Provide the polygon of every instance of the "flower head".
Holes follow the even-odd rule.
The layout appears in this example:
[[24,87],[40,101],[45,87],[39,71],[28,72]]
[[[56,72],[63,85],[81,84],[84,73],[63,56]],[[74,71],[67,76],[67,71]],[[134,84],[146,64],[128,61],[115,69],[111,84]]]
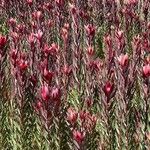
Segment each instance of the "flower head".
[[43,85],[45,86],[42,86],[41,91],[41,96],[44,101],[47,101],[48,100],[50,96],[49,89],[47,85]]
[[7,41],[5,36],[2,36],[0,33],[0,49],[3,49],[5,46]]
[[85,137],[84,133],[83,133],[78,130],[74,130],[73,133],[73,138],[75,139],[77,143],[81,143],[84,139],[84,135]]
[[107,81],[104,86],[103,89],[104,92],[107,97],[109,97],[111,94],[113,90],[114,86],[110,81]]
[[143,76],[145,77],[149,77],[150,75],[150,65],[148,64],[146,65],[144,65],[142,70],[143,72]]
[[70,123],[73,124],[76,122],[78,115],[78,114],[73,108],[69,108],[67,112],[67,118]]
[[127,66],[129,58],[127,54],[121,54],[118,58],[119,64],[123,67]]

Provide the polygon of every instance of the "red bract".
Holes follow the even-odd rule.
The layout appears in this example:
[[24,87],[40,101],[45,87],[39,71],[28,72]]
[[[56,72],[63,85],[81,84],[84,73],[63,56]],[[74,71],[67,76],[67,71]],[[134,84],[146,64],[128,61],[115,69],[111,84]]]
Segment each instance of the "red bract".
[[60,100],[61,96],[61,92],[59,88],[55,87],[56,88],[53,88],[51,92],[51,96],[52,100],[56,101],[59,100]]
[[32,28],[36,29],[37,28],[37,24],[33,21],[32,20],[30,24]]
[[55,56],[56,55],[57,55],[59,48],[60,47],[56,44],[54,43],[53,42],[48,50],[50,52],[48,53]]
[[55,0],[56,2],[56,3],[59,7],[64,5],[64,0]]
[[43,34],[44,33],[40,30],[37,30],[39,31],[35,34],[33,35],[40,41],[41,41]]
[[68,32],[66,28],[62,28],[62,30],[61,34],[64,41],[66,41],[68,38]]
[[127,66],[128,62],[129,59],[127,54],[121,54],[118,58],[119,64],[123,67]]
[[71,124],[74,124],[77,120],[78,114],[73,108],[69,108],[67,112],[67,118]]
[[13,61],[16,61],[17,57],[17,50],[15,49],[11,49],[10,54],[11,57]]
[[22,72],[23,71],[26,70],[28,66],[28,62],[25,60],[21,59],[19,60],[18,61],[18,66]]
[[146,62],[148,64],[150,64],[150,56],[146,57],[145,63]]
[[90,25],[85,26],[85,28],[87,35],[93,37],[95,34],[95,27],[93,25],[89,24]]
[[15,26],[17,22],[16,19],[12,18],[11,17],[8,21],[8,24],[13,27]]
[[7,41],[5,36],[2,36],[0,33],[0,49],[3,49],[5,46]]
[[32,46],[35,42],[34,32],[33,34],[32,32],[29,36],[28,41]]
[[84,133],[81,132],[77,130],[74,130],[73,133],[73,138],[74,138],[76,142],[80,144],[84,139],[84,135],[85,137]]
[[110,81],[107,81],[103,88],[103,90],[106,96],[109,97],[111,94],[113,90],[114,86]]
[[94,48],[90,46],[89,46],[87,50],[87,52],[89,56],[93,56],[94,54]]
[[43,85],[41,89],[41,96],[44,101],[45,101],[49,100],[50,96],[49,89],[47,85]]
[[143,73],[144,78],[145,77],[149,77],[150,75],[150,65],[148,64],[144,66],[143,67],[143,71],[142,69]]
[[36,105],[36,107],[38,110],[42,108],[42,104],[39,100]]
[[33,0],[26,0],[28,5],[31,6],[33,4]]
[[120,41],[123,37],[123,32],[124,31],[120,30],[116,32],[116,36]]
[[23,24],[19,24],[19,26],[18,24],[16,28],[17,32],[22,33],[23,33],[23,32],[25,29],[25,25]]
[[49,52],[49,46],[46,44],[44,44],[43,52],[46,54],[50,53]]
[[49,71],[45,68],[43,72],[43,76],[46,81],[49,82],[51,81],[54,74],[54,73]]
[[104,40],[108,47],[110,47],[112,44],[112,39],[110,35],[106,35],[104,38]]
[[37,20],[41,18],[42,16],[42,12],[41,11],[37,11],[33,13],[32,14],[33,18]]
[[65,23],[64,26],[65,29],[68,30],[70,26],[69,23]]

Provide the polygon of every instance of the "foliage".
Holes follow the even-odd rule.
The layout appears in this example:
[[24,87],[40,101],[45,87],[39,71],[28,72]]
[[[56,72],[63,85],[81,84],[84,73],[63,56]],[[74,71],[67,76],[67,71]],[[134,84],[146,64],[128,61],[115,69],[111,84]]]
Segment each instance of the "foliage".
[[150,145],[150,41],[150,2],[147,0],[143,1],[133,0],[81,0],[21,0],[15,1],[9,0],[0,2],[0,36],[0,149],[5,150],[28,150],[32,149],[39,150],[112,150],[144,150],[149,149]]

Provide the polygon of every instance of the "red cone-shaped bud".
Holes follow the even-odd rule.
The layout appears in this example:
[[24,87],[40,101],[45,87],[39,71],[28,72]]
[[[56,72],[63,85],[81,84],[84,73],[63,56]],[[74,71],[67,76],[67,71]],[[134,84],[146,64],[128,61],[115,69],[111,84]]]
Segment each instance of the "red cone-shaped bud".
[[36,38],[40,41],[42,39],[43,33],[41,30],[37,30],[39,31],[35,34],[34,34]]
[[0,49],[3,49],[5,46],[7,41],[5,36],[2,36],[0,33]]
[[44,85],[43,87],[42,85],[41,92],[41,96],[44,101],[45,101],[49,100],[50,96],[49,90],[48,86]]
[[103,90],[106,96],[109,97],[113,90],[114,86],[111,82],[107,81],[103,88]]
[[104,40],[108,47],[110,47],[112,44],[112,39],[110,35],[108,35],[104,37]]
[[42,12],[41,11],[37,11],[36,16],[38,20],[42,15]]
[[49,46],[46,44],[44,44],[43,52],[47,54],[49,53]]
[[50,48],[49,49],[49,53],[52,55],[56,55],[58,53],[59,47],[57,44],[53,43],[52,43]]
[[74,130],[73,133],[73,137],[76,142],[80,144],[80,142],[81,144],[84,139],[84,137],[85,135],[81,132],[77,130]]
[[38,20],[39,19],[42,17],[42,12],[41,11],[37,11],[33,13],[32,12],[32,16],[33,18]]
[[116,36],[120,41],[123,37],[123,33],[125,33],[121,30],[120,30],[116,32]]
[[18,24],[16,28],[19,33],[23,33],[25,29],[25,25],[23,24],[19,24],[19,26]]
[[10,54],[10,55],[12,59],[12,60],[16,61],[17,57],[17,50],[15,49],[11,49]]
[[33,0],[26,0],[28,5],[31,6],[33,4]]
[[53,88],[51,92],[51,96],[52,100],[56,101],[59,100],[60,100],[61,96],[61,92],[59,88]]
[[150,75],[150,65],[148,64],[144,66],[143,67],[143,71],[142,69],[143,73],[144,78],[145,77],[149,77]]
[[95,27],[93,25],[89,24],[90,25],[85,26],[85,29],[88,36],[92,36],[92,38],[95,34]]
[[150,55],[146,57],[145,63],[150,64]]
[[26,70],[28,66],[28,62],[25,60],[22,59],[18,61],[18,66],[22,72],[23,71]]
[[77,120],[78,114],[73,108],[69,108],[67,112],[67,118],[71,124],[74,124]]
[[68,30],[70,26],[69,23],[65,23],[64,26],[65,29]]
[[55,0],[57,5],[60,7],[64,5],[64,0]]
[[119,64],[123,67],[127,66],[129,58],[127,54],[121,54],[118,58]]
[[11,17],[8,21],[8,24],[13,27],[15,26],[17,22],[16,19],[12,18]]
[[36,29],[37,28],[37,24],[33,21],[32,20],[30,24],[32,28]]
[[87,50],[87,52],[89,56],[93,56],[94,54],[94,48],[90,46],[89,46]]
[[29,41],[30,45],[32,45],[36,42],[35,41],[34,33],[31,33],[28,38],[28,43]]
[[64,41],[66,41],[68,38],[68,32],[66,28],[62,28],[61,34]]
[[51,82],[52,78],[54,74],[54,73],[49,71],[45,68],[43,72],[43,76],[44,78],[47,82]]
[[42,107],[42,104],[39,100],[36,105],[36,107],[39,111]]

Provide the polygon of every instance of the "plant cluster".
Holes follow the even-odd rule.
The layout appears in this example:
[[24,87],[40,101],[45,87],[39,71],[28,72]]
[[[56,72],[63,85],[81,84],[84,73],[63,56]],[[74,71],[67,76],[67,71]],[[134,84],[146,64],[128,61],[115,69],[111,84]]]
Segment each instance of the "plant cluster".
[[0,149],[17,150],[24,149],[51,150],[55,150],[59,149],[64,150],[125,150],[129,149],[134,150],[144,150],[149,149],[150,145],[150,12],[150,4],[149,0],[139,1],[141,0],[6,0],[1,0],[0,3],[0,103]]

